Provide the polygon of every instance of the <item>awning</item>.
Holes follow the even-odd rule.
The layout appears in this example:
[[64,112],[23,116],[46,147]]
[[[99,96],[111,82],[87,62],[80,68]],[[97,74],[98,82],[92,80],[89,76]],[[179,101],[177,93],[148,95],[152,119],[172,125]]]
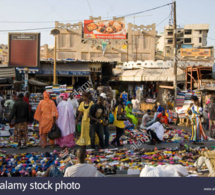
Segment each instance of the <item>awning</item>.
[[[28,80],[28,84],[30,85],[39,86],[46,86],[49,84],[41,82],[33,79],[29,79],[31,80]],[[24,84],[24,81],[14,81],[14,84]]]
[[0,65],[0,78],[6,78],[15,77],[15,68],[13,67],[9,67],[6,65]]
[[[130,70],[126,70],[119,76],[119,80],[122,81],[160,81],[173,82],[174,80],[174,69],[172,68],[168,68],[170,69],[146,69]],[[186,79],[184,71],[178,68],[177,71],[177,81],[185,81]]]
[[[38,72],[39,70],[39,68],[28,68],[28,74],[34,74]],[[25,68],[17,68],[15,69],[19,71],[19,73],[25,73]]]
[[[89,76],[90,74],[90,70],[88,64],[77,64],[71,63],[73,64],[58,64],[57,67],[56,74],[59,76],[73,76],[71,75],[78,76]],[[40,69],[38,73],[40,75],[53,75],[53,65],[51,64],[41,64]]]
[[118,68],[114,68],[113,70],[112,68],[113,75],[116,76],[117,76],[122,73],[123,70]]
[[170,89],[174,89],[174,86],[171,86],[159,85],[159,88]]

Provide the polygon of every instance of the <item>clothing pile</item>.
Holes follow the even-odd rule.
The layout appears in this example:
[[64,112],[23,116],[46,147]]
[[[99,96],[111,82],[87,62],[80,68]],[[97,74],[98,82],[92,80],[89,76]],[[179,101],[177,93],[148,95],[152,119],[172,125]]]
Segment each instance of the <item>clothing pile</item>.
[[[188,131],[183,130],[179,130],[171,128],[167,126],[164,126],[165,128],[164,136],[163,141],[165,143],[174,143],[185,142],[189,142],[190,134]],[[140,131],[136,129],[126,129],[124,134],[121,138],[121,144],[137,144],[139,140],[140,141],[143,143],[148,143],[149,141],[148,135],[143,131]],[[114,139],[116,136],[114,132],[110,137],[110,140]]]
[[[194,163],[202,151],[207,151],[209,148],[205,148],[195,147],[197,148],[186,147],[180,144],[180,148],[176,148],[158,149],[157,148],[151,149],[133,149],[135,150],[122,149],[118,150],[117,148],[113,149],[107,149],[96,151],[91,149],[87,150],[86,162],[90,164],[94,164],[101,173],[108,174],[116,174],[120,171],[124,171],[127,173],[131,172],[131,170],[135,170],[139,173],[146,165],[150,166],[155,167],[159,165],[180,165],[188,167],[193,167]],[[64,172],[67,167],[68,162],[71,165],[76,163],[77,159],[75,156],[75,150],[70,151],[66,149],[60,152],[55,150],[49,154],[49,152],[43,153],[38,152],[18,154],[8,154],[4,151],[0,150],[0,176],[14,176],[14,174],[21,176],[36,176],[38,177],[43,175],[47,168],[53,165],[61,172]]]

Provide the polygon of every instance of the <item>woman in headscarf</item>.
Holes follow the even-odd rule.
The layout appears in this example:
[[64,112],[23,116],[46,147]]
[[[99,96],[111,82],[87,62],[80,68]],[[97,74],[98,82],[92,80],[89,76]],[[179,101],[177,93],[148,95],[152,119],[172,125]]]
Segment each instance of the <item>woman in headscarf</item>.
[[135,126],[138,124],[138,120],[132,113],[132,105],[130,101],[127,101],[126,104],[126,108],[125,109],[126,115],[132,122]]
[[[91,145],[90,132],[90,118],[88,117],[90,108],[94,103],[90,100],[89,95],[88,93],[83,93],[82,97],[83,99],[83,103],[82,101],[78,109],[79,113],[79,114],[76,120],[76,125],[77,123],[82,116],[81,129],[81,133],[80,137],[77,142],[77,145],[87,147],[85,146]],[[98,145],[99,143],[99,139],[96,133],[95,140],[95,145]]]
[[61,137],[57,139],[56,138],[56,142],[61,148],[64,147],[68,147],[70,148],[75,146],[74,136],[75,128],[75,115],[72,104],[71,104],[67,101],[68,97],[68,95],[67,93],[63,93],[59,96],[63,99],[62,100],[58,105],[57,108],[59,115],[58,119],[57,120],[57,124],[61,131]]
[[[47,135],[50,130],[58,117],[58,113],[57,109],[53,100],[50,100],[49,95],[50,94],[45,91],[43,94],[44,98],[44,100],[41,100],[39,103],[35,113],[34,118],[35,120],[39,121],[39,125],[40,143],[41,147],[44,148],[47,146]],[[50,143],[51,147],[54,147],[54,140],[49,140],[49,145]]]

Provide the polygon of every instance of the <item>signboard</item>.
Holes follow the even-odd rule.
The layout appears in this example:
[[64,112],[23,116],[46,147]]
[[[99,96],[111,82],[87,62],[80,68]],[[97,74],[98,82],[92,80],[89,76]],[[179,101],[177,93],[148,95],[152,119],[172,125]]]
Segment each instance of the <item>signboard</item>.
[[126,31],[127,33],[126,26],[126,22],[122,20],[85,20],[84,23],[84,38],[103,39],[126,39]]
[[204,90],[202,89],[211,90],[215,90],[215,80],[211,80],[203,79],[201,80],[200,89]]
[[209,49],[192,49],[194,48],[190,49],[186,48],[186,49],[183,48],[181,49],[180,50],[181,57],[198,57],[196,56],[203,57],[211,57],[211,50]]
[[35,67],[39,66],[40,60],[40,33],[9,33],[9,44],[8,42],[9,47],[8,52],[9,50],[8,60],[8,64],[9,66],[20,67]]

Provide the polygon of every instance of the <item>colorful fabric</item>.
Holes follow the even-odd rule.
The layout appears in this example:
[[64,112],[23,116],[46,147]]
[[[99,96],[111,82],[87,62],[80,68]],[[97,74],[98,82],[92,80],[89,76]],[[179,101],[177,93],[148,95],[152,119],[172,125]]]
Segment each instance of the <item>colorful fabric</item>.
[[23,122],[25,123],[19,123],[15,125],[14,134],[14,142],[19,142],[19,144],[22,140],[23,138],[25,143],[26,143],[28,139],[27,123],[28,122]]
[[[114,121],[113,125],[114,125],[119,128],[124,129],[125,127],[124,121],[119,121],[117,120],[118,106],[115,108],[114,115]],[[121,112],[123,112],[123,108],[121,108]]]
[[61,96],[60,97],[64,99],[62,100],[67,100],[69,96],[68,95],[67,93],[63,93],[59,95]]
[[131,119],[133,124],[136,125],[138,124],[138,119],[133,115],[132,114],[132,106],[130,109],[127,105],[125,109],[126,113],[126,116]]
[[65,146],[71,148],[75,146],[74,135],[74,133],[68,135],[67,136],[61,137],[57,139],[56,140],[56,144],[58,144],[61,148]]
[[58,104],[57,108],[59,115],[57,122],[58,127],[61,129],[61,138],[57,139],[56,142],[56,143],[62,147],[65,146],[70,147],[74,147],[75,145],[74,139],[75,125],[75,117],[73,112],[73,108],[71,104],[70,103],[66,101],[63,101]]
[[193,106],[191,109],[192,113],[192,134],[190,140],[194,142],[200,141],[202,139],[207,139],[207,137],[203,129],[201,122],[200,115],[202,115],[203,110],[202,108],[197,106]]
[[126,103],[126,107],[127,106],[132,103],[129,101],[127,101]]
[[157,118],[160,118],[160,123],[163,123],[168,124],[168,117],[165,115],[164,117],[162,113],[161,113],[157,115]]
[[58,116],[58,112],[56,107],[54,101],[49,99],[49,93],[45,92],[43,93],[44,97],[44,100],[41,100],[36,110],[34,117],[35,120],[39,121],[39,135],[48,133],[51,129],[54,121],[53,117],[56,117],[57,120]]
[[[90,120],[88,116],[90,108],[94,103],[92,101],[88,104],[90,105],[85,105],[84,102],[81,103],[79,107],[78,111],[83,113],[81,125],[81,133],[80,137],[77,142],[77,145],[82,146],[84,146],[91,145],[90,136]],[[99,139],[96,133],[95,140],[95,145],[98,145],[99,141]]]

